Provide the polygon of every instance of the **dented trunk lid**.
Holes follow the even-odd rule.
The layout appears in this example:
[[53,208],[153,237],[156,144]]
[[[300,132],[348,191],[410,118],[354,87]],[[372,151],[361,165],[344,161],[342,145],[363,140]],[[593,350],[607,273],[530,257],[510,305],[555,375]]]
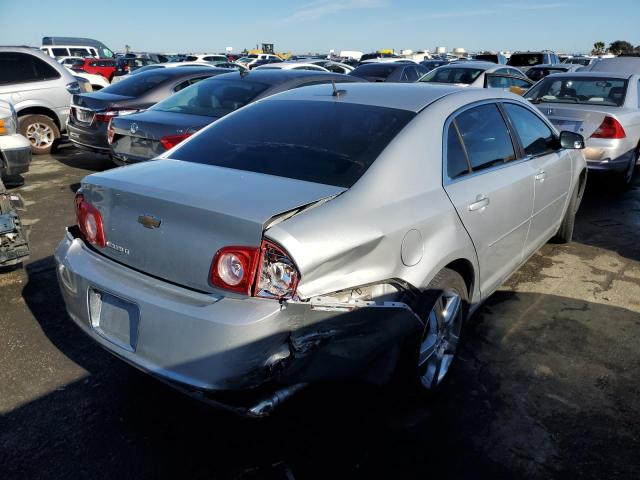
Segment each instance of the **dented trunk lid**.
[[606,116],[616,117],[625,111],[621,107],[609,106],[588,105],[557,103],[545,102],[540,104],[536,105],[547,117],[559,131],[565,130],[581,134],[585,139],[589,138],[601,124]]
[[86,200],[98,208],[103,218],[107,246],[99,249],[101,253],[121,263],[159,278],[194,289],[211,292],[215,290],[208,282],[212,259],[219,248],[232,245],[259,246],[265,223],[275,216],[341,193],[345,188],[232,169],[169,159],[135,165],[89,176],[83,181],[82,190]]

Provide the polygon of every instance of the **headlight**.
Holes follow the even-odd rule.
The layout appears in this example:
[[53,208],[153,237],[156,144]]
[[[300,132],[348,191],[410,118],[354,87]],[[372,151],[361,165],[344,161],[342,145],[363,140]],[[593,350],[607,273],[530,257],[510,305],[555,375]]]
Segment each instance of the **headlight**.
[[12,105],[10,105],[10,114],[4,117],[0,117],[0,135],[12,135],[17,133],[17,117],[16,112]]

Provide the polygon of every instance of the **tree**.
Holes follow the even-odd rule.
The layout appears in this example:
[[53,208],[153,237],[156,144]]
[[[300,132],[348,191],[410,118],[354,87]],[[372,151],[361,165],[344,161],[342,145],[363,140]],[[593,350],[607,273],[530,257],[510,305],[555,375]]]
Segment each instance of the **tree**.
[[629,53],[633,52],[634,48],[632,44],[626,41],[616,40],[610,44],[609,48],[609,52],[615,55],[619,55],[623,53]]
[[594,43],[592,51],[591,50],[592,55],[601,55],[605,53],[605,43],[601,41],[599,41]]

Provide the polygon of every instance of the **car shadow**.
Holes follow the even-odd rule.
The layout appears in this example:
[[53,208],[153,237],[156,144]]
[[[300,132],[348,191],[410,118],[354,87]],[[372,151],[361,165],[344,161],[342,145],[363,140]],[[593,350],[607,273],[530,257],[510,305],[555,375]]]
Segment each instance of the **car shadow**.
[[640,168],[631,186],[626,189],[621,189],[615,184],[615,180],[612,176],[591,171],[588,176],[587,185],[581,206],[576,217],[576,224],[574,232],[574,241],[583,244],[615,251],[621,256],[636,261],[640,260],[640,242],[638,242],[638,232],[640,232]]
[[611,475],[637,477],[638,417],[638,369],[629,370],[629,365],[640,365],[640,356],[634,340],[640,336],[637,312],[602,304],[551,295],[498,291],[469,322],[459,359],[439,394],[426,398],[402,394],[390,387],[379,388],[350,383],[316,385],[300,393],[266,420],[252,421],[218,411],[184,396],[103,351],[68,318],[58,289],[53,260],[51,256],[27,266],[28,279],[22,291],[24,301],[53,347],[86,372],[86,377],[25,401],[0,417],[0,461],[6,477],[91,478],[227,478],[231,479],[294,478],[419,478],[442,475],[448,478],[544,478],[570,476],[601,478]]
[[55,153],[49,154],[53,159],[70,167],[76,168],[89,171],[96,172],[107,170],[117,166],[111,161],[107,155],[99,154],[86,151],[77,148],[71,144],[64,144],[59,146]]

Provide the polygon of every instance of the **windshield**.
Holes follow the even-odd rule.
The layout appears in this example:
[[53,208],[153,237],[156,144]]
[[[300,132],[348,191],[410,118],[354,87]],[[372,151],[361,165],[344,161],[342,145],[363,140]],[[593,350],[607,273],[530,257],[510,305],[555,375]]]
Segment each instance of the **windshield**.
[[530,53],[515,53],[517,54],[512,54],[508,61],[508,65],[515,66],[531,66],[540,64],[544,63],[542,54]]
[[372,77],[387,78],[398,66],[394,64],[374,63],[372,64],[368,64],[362,65],[354,69],[350,74],[356,76],[363,78]]
[[558,67],[552,68],[544,68],[533,68],[528,70],[526,74],[528,78],[534,81],[537,81],[551,74],[558,73],[565,73],[567,69]]
[[203,81],[184,89],[155,105],[150,109],[167,112],[183,113],[213,117],[221,117],[248,104],[260,94],[267,89],[269,85],[245,80],[229,80],[212,79]]
[[200,134],[177,149],[170,158],[343,187],[351,187],[364,173],[401,129],[414,117],[415,113],[397,109],[357,104],[319,101],[284,100],[271,100],[253,104],[213,124]]
[[[173,76],[163,71],[167,69],[162,68],[161,71],[149,71],[138,74],[125,76],[122,80],[101,90],[101,92],[124,96],[135,97],[139,96],[154,88]],[[141,70],[148,67],[144,67],[138,70]]]
[[443,66],[431,71],[422,77],[418,82],[444,83],[453,84],[472,84],[484,71],[483,69],[475,68],[464,68],[449,66]]
[[572,77],[563,75],[562,77],[548,77],[537,84],[524,95],[534,103],[544,102],[557,103],[572,103],[596,105],[621,106],[624,102],[628,82],[624,79],[606,78]]
[[497,55],[493,54],[480,54],[475,56],[475,60],[487,61],[490,62],[495,63],[499,63],[499,60]]
[[587,66],[591,63],[591,59],[587,58],[574,58],[576,57],[565,60],[566,61],[562,63],[573,64],[578,64],[583,66]]

